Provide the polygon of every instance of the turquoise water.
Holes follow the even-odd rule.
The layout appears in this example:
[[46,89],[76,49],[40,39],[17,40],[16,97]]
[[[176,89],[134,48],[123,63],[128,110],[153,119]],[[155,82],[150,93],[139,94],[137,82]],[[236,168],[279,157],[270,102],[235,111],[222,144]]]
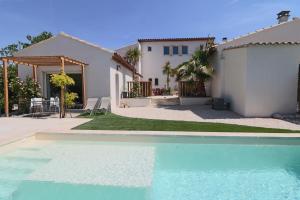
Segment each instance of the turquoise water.
[[237,141],[230,143],[215,142],[211,139],[210,143],[182,143],[178,142],[166,143],[146,143],[72,142],[56,142],[31,148],[19,148],[9,153],[0,156],[0,200],[80,200],[85,199],[96,200],[300,200],[300,145],[273,145],[272,142],[267,144],[241,144]]

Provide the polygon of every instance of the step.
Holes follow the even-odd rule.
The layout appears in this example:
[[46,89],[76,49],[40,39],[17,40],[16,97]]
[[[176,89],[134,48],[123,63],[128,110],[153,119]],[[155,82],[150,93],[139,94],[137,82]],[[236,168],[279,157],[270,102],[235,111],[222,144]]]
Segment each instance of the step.
[[52,159],[44,158],[34,158],[16,157],[3,157],[5,158],[0,158],[0,167],[8,168],[8,167],[12,168],[25,169],[35,169],[49,162]]
[[21,183],[21,181],[19,180],[11,180],[3,179],[1,176],[0,183],[0,200],[7,200],[12,199],[11,197],[14,192],[18,189],[18,187]]
[[155,99],[157,98],[152,98],[151,100],[151,104],[155,106],[155,105],[160,106],[178,105],[180,104],[180,102],[179,98],[159,98]]
[[6,167],[0,167],[0,177],[4,179],[11,180],[23,180],[25,178],[35,170],[31,169],[22,168]]

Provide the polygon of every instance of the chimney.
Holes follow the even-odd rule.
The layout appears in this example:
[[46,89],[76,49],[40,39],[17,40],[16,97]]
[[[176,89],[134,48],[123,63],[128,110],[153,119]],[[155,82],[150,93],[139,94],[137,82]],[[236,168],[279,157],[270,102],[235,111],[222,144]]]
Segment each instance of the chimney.
[[290,14],[289,15],[290,11],[282,11],[277,14],[278,18],[277,16],[278,24],[285,22],[287,22],[289,20]]
[[223,41],[224,43],[227,42],[228,38],[227,40],[227,37],[223,37],[222,39],[222,43]]

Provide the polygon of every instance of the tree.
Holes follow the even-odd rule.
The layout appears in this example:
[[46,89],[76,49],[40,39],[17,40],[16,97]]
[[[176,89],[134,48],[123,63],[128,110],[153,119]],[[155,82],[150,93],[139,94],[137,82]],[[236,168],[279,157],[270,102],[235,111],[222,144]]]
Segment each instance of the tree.
[[[66,92],[65,95],[65,107],[68,109],[73,108],[71,107],[75,106],[75,100],[78,99],[78,94],[73,92]],[[70,111],[70,116],[72,117],[71,113]]]
[[138,63],[140,55],[140,52],[138,48],[132,48],[134,49],[129,49],[126,53],[126,57],[125,57],[128,63],[129,63],[134,66]]
[[41,97],[41,89],[39,84],[30,77],[28,77],[23,81],[18,77],[14,77],[16,78],[12,78],[9,84],[9,91],[11,91],[10,105],[13,105],[14,103],[19,105],[18,108],[18,112],[21,113],[25,113],[29,111],[29,109],[31,98]]
[[213,68],[212,67],[209,63],[209,57],[212,53],[214,49],[213,48],[212,46],[205,46],[207,47],[203,50],[196,50],[190,60],[179,65],[176,69],[176,80],[179,81],[199,82],[200,84],[200,90],[202,94],[199,95],[204,96],[206,96],[206,94],[204,82],[208,80],[212,77],[213,72]]
[[[3,73],[3,69],[4,68],[0,67],[0,116],[4,108],[4,89],[3,91],[4,86]],[[16,79],[17,77],[17,67],[14,65],[9,65],[8,70],[8,81],[9,83]],[[9,105],[12,105],[17,102],[18,91],[12,91],[10,87],[8,88],[9,98]]]
[[29,43],[23,43],[23,48],[25,48],[32,45],[40,42],[47,39],[51,38],[54,35],[50,32],[45,31],[41,33],[36,36],[27,35],[26,37]]
[[[42,41],[51,37],[52,37],[52,33],[45,31],[35,36],[31,36],[29,35],[26,37],[27,41],[23,42],[19,41],[2,48],[0,48],[0,55],[1,57],[14,56],[12,55],[20,50],[25,48]],[[10,64],[8,67],[8,81],[10,82],[14,80],[17,76],[17,70],[18,66],[14,64]],[[3,69],[0,65],[0,110],[3,110],[4,104],[4,99],[3,80],[2,69]],[[10,96],[9,103],[11,105],[17,102],[18,94],[18,92],[14,92],[10,86],[9,88],[9,98]]]
[[51,38],[54,35],[50,32],[47,32],[45,31],[35,36],[27,35],[26,37],[27,41],[23,42],[19,41],[15,43],[9,45],[5,47],[0,49],[0,55],[3,56],[12,56],[13,54],[14,53],[20,50],[28,47],[32,45],[40,42],[47,39]]
[[74,85],[75,84],[74,80],[63,72],[59,73],[61,74],[52,74],[51,77],[50,81],[54,86],[59,87],[61,91],[60,94],[60,117],[63,118],[65,117],[65,97],[65,93],[66,87],[70,85]]
[[125,58],[127,62],[131,64],[134,68],[133,75],[133,80],[136,80],[135,74],[136,70],[135,67],[137,64],[139,60],[140,54],[140,52],[138,48],[132,48],[134,49],[129,49],[126,53],[126,54]]
[[167,79],[166,81],[167,85],[167,90],[171,89],[170,88],[169,84],[170,82],[170,77],[173,77],[174,75],[174,70],[171,65],[169,61],[168,62],[167,61],[163,67],[163,74],[166,75]]

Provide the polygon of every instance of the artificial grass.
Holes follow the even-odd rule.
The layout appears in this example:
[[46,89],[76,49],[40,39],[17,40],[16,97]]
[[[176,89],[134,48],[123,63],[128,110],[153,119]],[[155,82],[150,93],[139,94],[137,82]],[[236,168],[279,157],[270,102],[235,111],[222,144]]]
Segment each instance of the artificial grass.
[[[248,126],[219,123],[199,122],[178,121],[170,120],[161,120],[149,119],[133,118],[120,116],[110,113],[104,115],[100,115],[92,116],[93,120],[72,129],[83,130],[128,130],[151,131],[175,131],[198,132],[241,132],[264,133],[295,133],[300,131],[295,131],[284,129],[265,128]],[[91,117],[88,115],[82,115],[79,117]]]

